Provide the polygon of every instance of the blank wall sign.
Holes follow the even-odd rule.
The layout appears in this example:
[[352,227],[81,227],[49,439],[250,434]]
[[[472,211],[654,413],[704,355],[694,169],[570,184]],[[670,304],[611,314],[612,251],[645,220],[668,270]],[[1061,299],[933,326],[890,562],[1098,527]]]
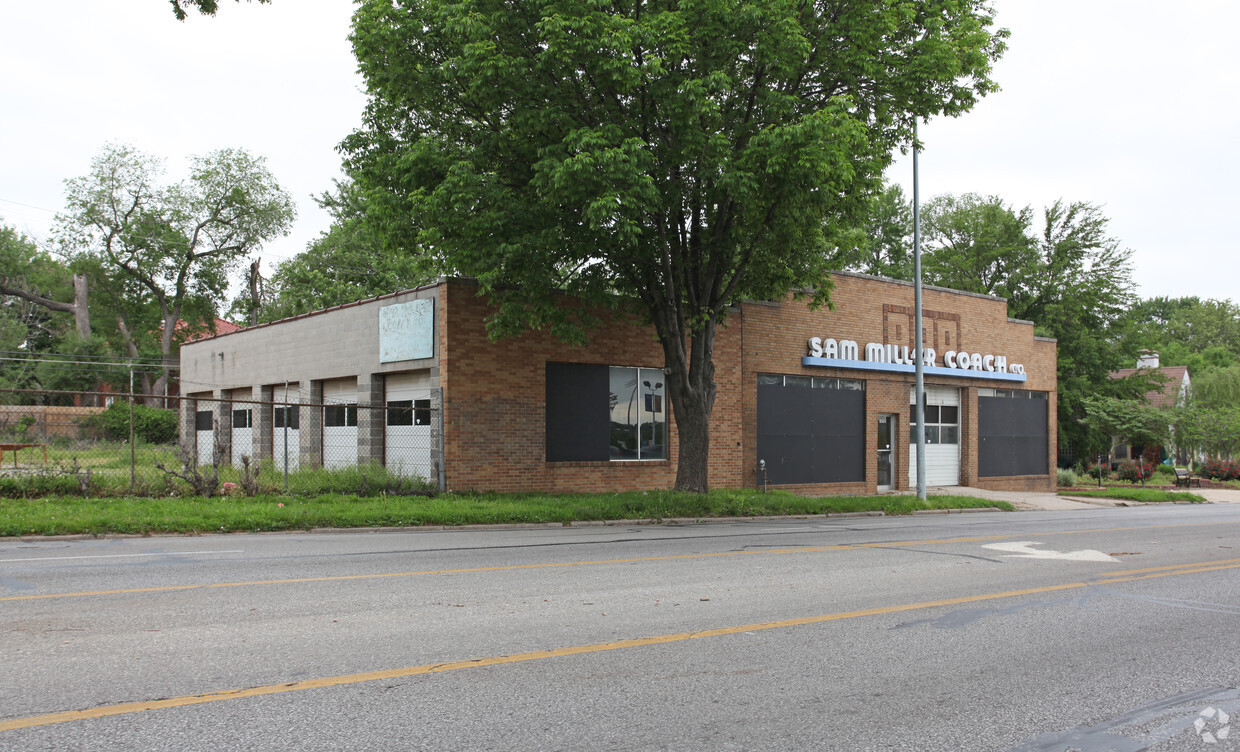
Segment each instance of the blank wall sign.
[[380,349],[380,362],[385,363],[430,358],[434,356],[434,300],[420,299],[390,306],[379,309]]

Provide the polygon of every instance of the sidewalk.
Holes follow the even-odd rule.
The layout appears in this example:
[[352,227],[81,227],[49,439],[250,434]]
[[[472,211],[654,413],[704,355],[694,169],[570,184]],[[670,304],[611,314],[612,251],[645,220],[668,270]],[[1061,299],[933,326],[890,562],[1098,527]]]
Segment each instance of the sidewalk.
[[[1054,511],[1095,509],[1102,507],[1131,506],[1138,503],[1122,500],[1066,497],[1053,493],[1026,491],[995,491],[961,486],[959,487],[927,487],[927,495],[963,495],[1009,502],[1019,511]],[[1203,489],[1193,488],[1192,492],[1203,497],[1212,503],[1240,503],[1240,490],[1228,489]]]

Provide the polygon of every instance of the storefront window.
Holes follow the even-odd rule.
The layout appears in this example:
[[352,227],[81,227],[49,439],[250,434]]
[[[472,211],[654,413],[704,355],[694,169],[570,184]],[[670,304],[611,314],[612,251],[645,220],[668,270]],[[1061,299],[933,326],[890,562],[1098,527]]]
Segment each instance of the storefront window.
[[664,406],[665,394],[664,373],[657,369],[620,367],[610,367],[609,372],[609,390],[610,426],[609,435],[610,455],[611,459],[667,459],[667,424]]

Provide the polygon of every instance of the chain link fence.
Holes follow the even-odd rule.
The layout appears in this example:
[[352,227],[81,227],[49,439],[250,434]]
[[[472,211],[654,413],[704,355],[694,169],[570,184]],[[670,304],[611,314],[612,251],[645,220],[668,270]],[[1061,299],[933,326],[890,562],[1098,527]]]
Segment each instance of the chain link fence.
[[427,390],[423,398],[368,404],[189,397],[155,398],[103,392],[60,392],[0,389],[0,495],[25,497],[52,494],[164,496],[279,493],[298,495],[337,493],[364,495],[391,494],[429,494],[443,488],[441,395],[438,389]]

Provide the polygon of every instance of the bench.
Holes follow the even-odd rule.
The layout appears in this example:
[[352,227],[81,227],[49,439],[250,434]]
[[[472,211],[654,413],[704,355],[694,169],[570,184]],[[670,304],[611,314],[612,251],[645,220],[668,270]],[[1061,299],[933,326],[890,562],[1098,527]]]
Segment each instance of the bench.
[[14,468],[17,468],[17,451],[26,448],[43,448],[44,464],[47,465],[47,445],[38,443],[0,443],[0,465],[2,465],[5,451],[12,451],[14,458]]
[[1175,483],[1176,487],[1182,486],[1188,488],[1194,485],[1200,488],[1201,484],[1200,479],[1191,475],[1187,470],[1178,468],[1175,471]]

